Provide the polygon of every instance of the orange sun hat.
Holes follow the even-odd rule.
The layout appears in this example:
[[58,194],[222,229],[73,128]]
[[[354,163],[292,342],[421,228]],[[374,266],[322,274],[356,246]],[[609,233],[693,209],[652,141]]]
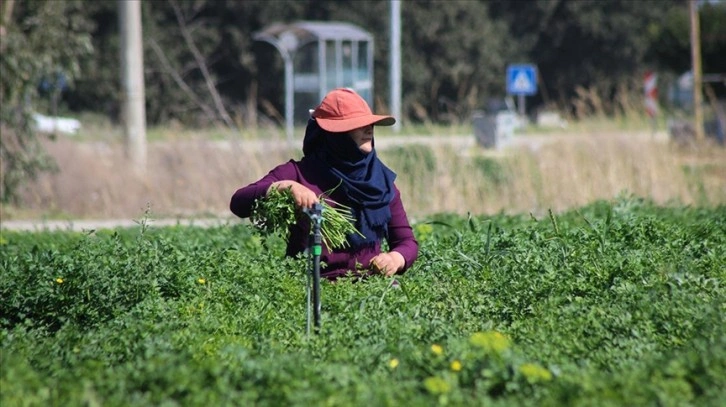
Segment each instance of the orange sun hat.
[[373,114],[366,101],[352,89],[344,88],[340,88],[332,90],[328,93],[317,108],[313,111],[312,116],[321,128],[329,132],[340,133],[349,131],[370,125],[389,126],[393,125],[396,121],[394,117],[387,115],[379,115]]

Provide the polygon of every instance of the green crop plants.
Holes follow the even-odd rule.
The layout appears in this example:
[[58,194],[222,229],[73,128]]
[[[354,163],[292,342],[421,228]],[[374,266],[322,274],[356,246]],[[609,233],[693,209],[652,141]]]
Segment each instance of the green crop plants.
[[[254,225],[263,233],[281,236],[286,240],[289,236],[289,228],[298,222],[300,218],[306,216],[302,211],[296,208],[293,196],[289,189],[272,189],[266,196],[257,200],[254,205],[251,219]],[[323,221],[321,225],[322,241],[329,250],[349,247],[347,237],[351,234],[361,234],[354,226],[355,220],[351,212],[351,208],[336,202],[326,197],[327,192],[319,197],[323,210]]]
[[609,201],[599,201],[572,211],[534,216],[462,216],[442,213],[416,222],[413,226],[420,243],[420,260],[405,274],[392,279],[342,280],[322,283],[322,321],[320,335],[305,335],[306,258],[284,258],[284,241],[277,236],[262,235],[245,222],[211,227],[146,227],[90,232],[2,232],[0,254],[0,406],[44,405],[333,406],[421,406],[664,405],[721,406],[726,400],[726,208],[667,207],[629,196]]

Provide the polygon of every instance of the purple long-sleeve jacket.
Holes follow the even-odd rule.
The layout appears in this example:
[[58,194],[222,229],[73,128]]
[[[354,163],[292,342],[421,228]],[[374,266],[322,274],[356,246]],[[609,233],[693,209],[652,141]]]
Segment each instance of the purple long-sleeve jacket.
[[[313,162],[304,158],[300,161],[291,160],[274,168],[260,180],[237,190],[231,198],[230,209],[233,213],[242,218],[250,217],[255,199],[266,195],[268,189],[273,182],[284,180],[295,181],[309,188],[318,195],[331,190],[330,199],[343,205],[351,205],[340,188],[335,188],[339,182],[325,172],[319,170]],[[323,245],[320,259],[326,266],[321,272],[321,276],[333,279],[352,271],[356,274],[368,273],[370,260],[381,252],[381,241],[374,246],[330,251]],[[399,252],[405,260],[405,266],[399,273],[409,268],[418,257],[418,245],[409,222],[401,199],[400,192],[394,184],[395,194],[390,206],[391,219],[388,225],[388,240],[389,250]],[[287,249],[287,255],[292,256],[304,251],[309,243],[310,222],[304,218],[291,228]]]

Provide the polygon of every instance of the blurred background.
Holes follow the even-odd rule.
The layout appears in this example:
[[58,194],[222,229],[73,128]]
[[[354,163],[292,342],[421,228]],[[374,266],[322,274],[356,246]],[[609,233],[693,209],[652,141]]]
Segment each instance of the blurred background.
[[194,0],[120,1],[4,0],[0,5],[1,182],[2,220],[137,218],[147,210],[161,217],[229,217],[228,200],[236,189],[258,179],[279,163],[300,157],[306,116],[326,91],[338,86],[354,87],[367,99],[375,112],[394,114],[399,120],[395,127],[376,129],[376,149],[396,174],[411,218],[441,212],[482,214],[503,212],[542,214],[628,194],[668,203],[714,206],[726,204],[726,151],[724,147],[726,73],[726,1],[653,0],[334,0]]

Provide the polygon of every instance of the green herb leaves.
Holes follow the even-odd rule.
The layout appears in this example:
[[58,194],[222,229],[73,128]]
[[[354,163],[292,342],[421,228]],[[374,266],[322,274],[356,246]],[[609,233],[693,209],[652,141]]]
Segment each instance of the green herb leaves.
[[289,189],[280,189],[272,188],[266,196],[257,199],[253,207],[252,214],[250,218],[257,229],[266,234],[277,234],[287,239],[289,236],[289,227],[295,224],[301,214],[296,210],[293,195]]
[[[264,233],[281,235],[285,239],[289,238],[289,228],[306,215],[296,208],[293,196],[288,188],[278,189],[272,188],[266,195],[255,202],[251,216],[251,220],[257,229]],[[361,234],[354,226],[355,219],[351,213],[351,208],[327,198],[323,194],[319,198],[323,208],[323,221],[321,227],[323,242],[328,250],[339,249],[349,247],[347,236],[354,233]]]

